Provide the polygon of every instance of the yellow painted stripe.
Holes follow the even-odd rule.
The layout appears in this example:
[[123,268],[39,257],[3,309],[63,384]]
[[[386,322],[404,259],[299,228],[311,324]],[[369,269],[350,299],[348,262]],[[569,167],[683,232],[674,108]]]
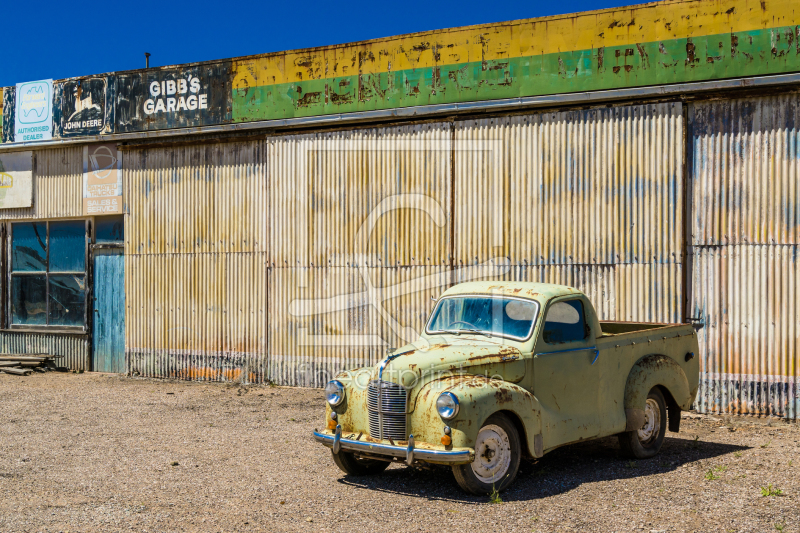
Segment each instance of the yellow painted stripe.
[[605,47],[633,45],[640,43],[800,25],[800,2],[792,0],[702,0],[652,3],[631,7],[434,31],[329,47],[282,52],[236,61],[234,87],[251,87],[401,70],[407,70],[479,61],[489,61]]

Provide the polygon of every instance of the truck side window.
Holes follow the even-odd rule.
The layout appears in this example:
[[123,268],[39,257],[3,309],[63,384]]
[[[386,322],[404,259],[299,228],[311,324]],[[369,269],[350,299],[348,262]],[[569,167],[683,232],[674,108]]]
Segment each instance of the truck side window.
[[589,330],[585,321],[583,306],[581,300],[569,300],[555,303],[549,309],[545,321],[543,336],[544,341],[551,344],[571,342],[583,340],[588,336]]

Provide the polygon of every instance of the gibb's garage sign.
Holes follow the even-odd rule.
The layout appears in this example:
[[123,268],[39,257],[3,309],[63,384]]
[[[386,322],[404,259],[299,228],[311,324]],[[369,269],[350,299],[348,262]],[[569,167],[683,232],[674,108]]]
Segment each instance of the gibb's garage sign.
[[127,74],[119,74],[117,80],[116,133],[190,127],[226,123],[231,122],[231,106],[230,61],[209,65],[180,68],[155,69]]

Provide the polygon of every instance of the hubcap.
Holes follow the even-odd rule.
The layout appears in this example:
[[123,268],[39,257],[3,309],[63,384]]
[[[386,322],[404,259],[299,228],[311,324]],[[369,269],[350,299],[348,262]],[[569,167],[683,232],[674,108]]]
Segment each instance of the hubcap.
[[478,434],[475,449],[475,459],[471,465],[473,472],[482,483],[492,484],[502,480],[511,465],[511,448],[508,435],[503,429],[496,425],[487,425],[482,428]]
[[658,402],[652,398],[648,398],[645,407],[645,422],[641,429],[638,430],[638,436],[640,443],[647,444],[658,437],[661,425],[661,413],[659,407]]

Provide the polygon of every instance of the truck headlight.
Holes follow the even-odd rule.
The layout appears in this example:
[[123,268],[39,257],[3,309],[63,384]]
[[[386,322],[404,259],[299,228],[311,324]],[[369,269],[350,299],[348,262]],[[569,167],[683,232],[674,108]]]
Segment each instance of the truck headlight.
[[459,410],[459,403],[457,398],[452,392],[443,392],[438,398],[436,404],[437,410],[440,417],[446,420],[454,418],[457,414]]
[[341,382],[337,380],[331,380],[326,386],[324,390],[327,402],[332,406],[336,406],[342,403],[345,397],[345,389]]

